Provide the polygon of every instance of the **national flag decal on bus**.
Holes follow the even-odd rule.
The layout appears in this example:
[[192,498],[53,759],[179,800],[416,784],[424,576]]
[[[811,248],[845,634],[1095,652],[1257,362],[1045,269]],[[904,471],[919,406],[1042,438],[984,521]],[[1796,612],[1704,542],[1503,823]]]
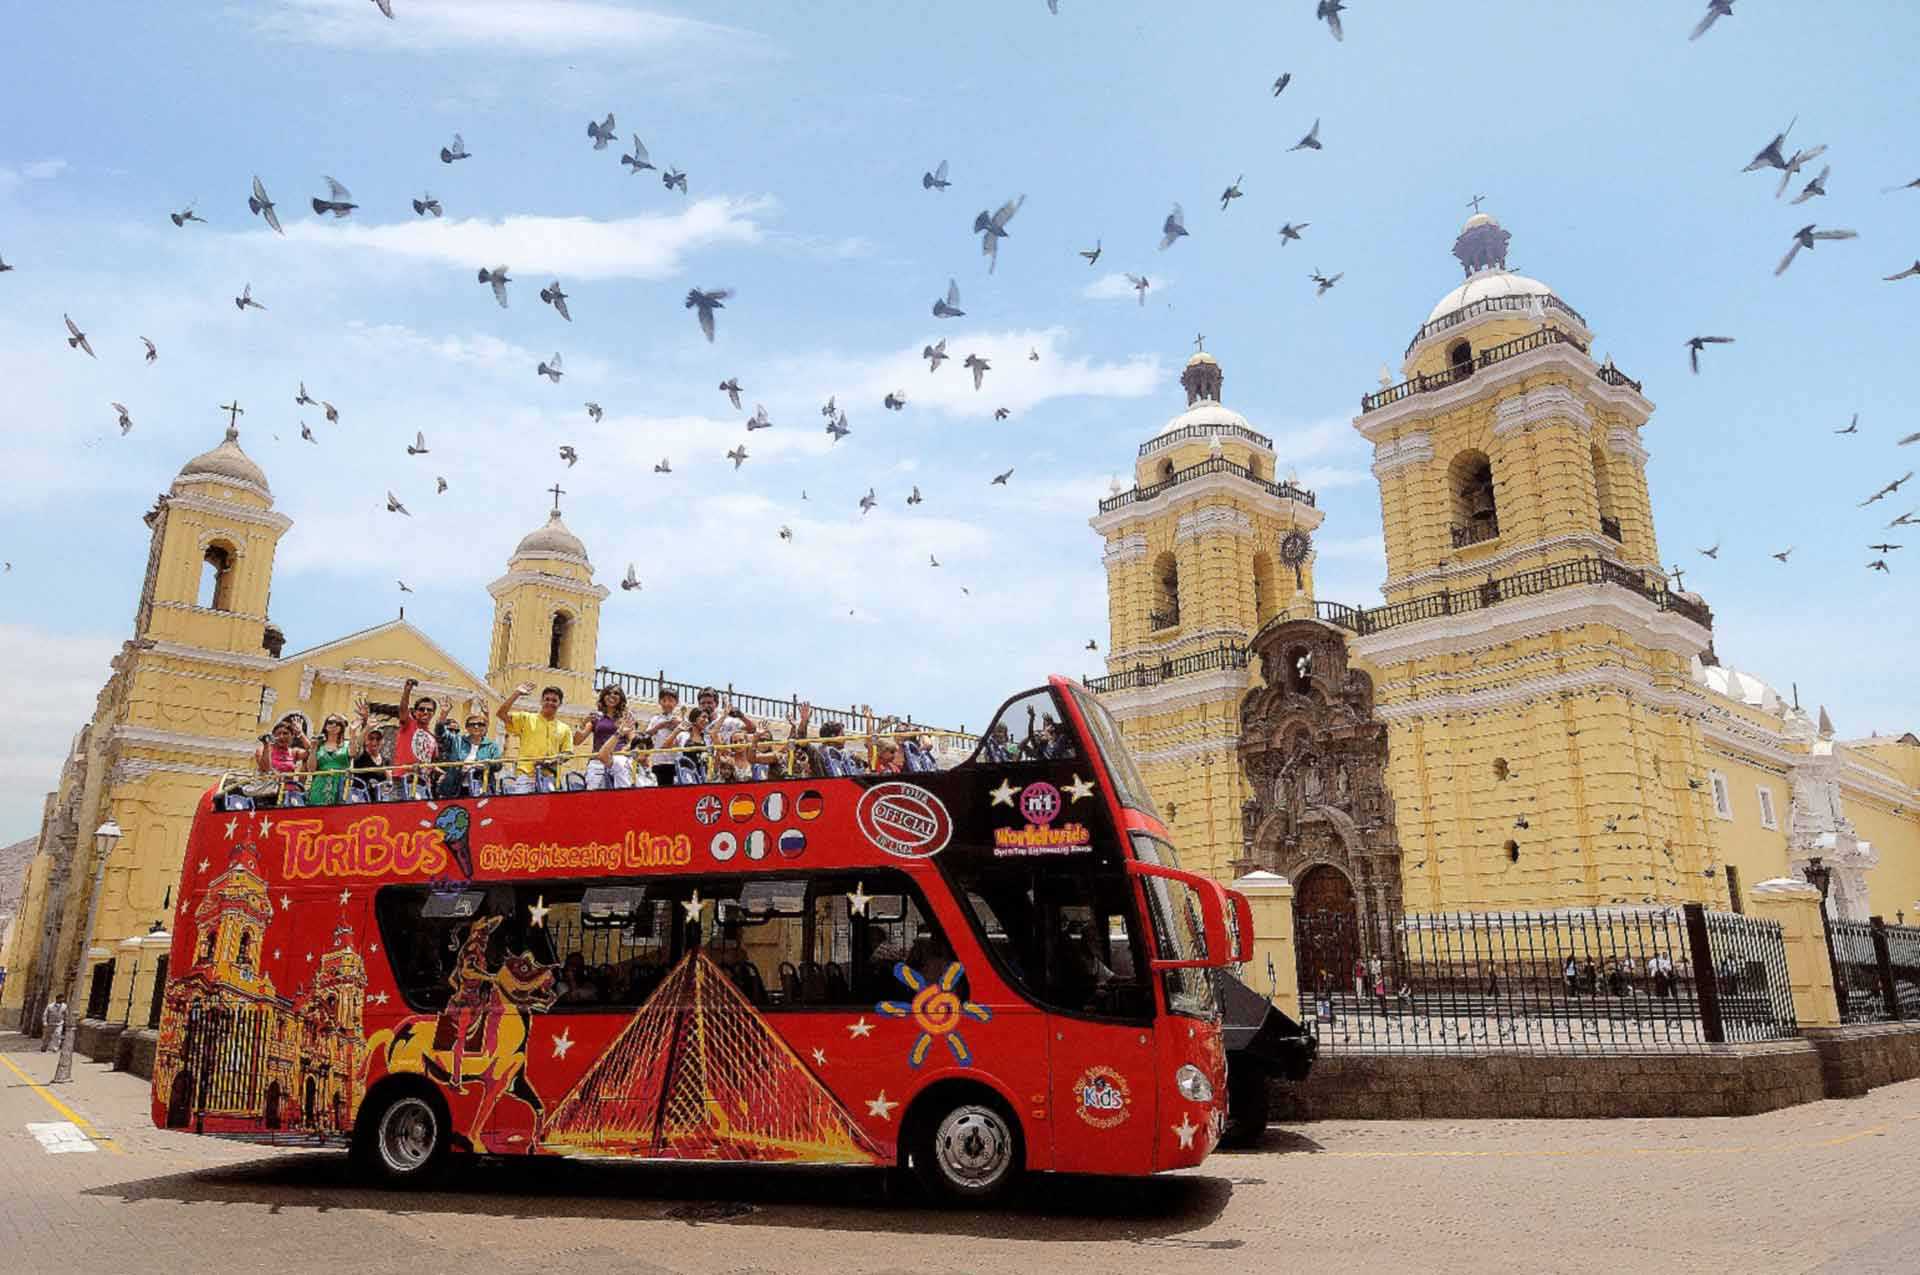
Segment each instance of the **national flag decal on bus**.
[[757,861],[765,858],[768,847],[767,833],[763,830],[755,829],[748,833],[745,839],[746,854],[749,859]]
[[762,816],[769,822],[778,822],[784,817],[786,799],[783,793],[776,791],[766,795],[761,804]]
[[800,793],[795,804],[797,817],[803,821],[812,821],[820,816],[824,808],[824,800],[818,790],[809,789]]
[[751,795],[743,793],[733,795],[728,804],[728,812],[736,822],[746,822],[752,818],[756,809],[756,803]]
[[804,832],[797,828],[789,828],[781,831],[778,842],[778,848],[782,855],[789,858],[797,858],[806,850],[807,840]]

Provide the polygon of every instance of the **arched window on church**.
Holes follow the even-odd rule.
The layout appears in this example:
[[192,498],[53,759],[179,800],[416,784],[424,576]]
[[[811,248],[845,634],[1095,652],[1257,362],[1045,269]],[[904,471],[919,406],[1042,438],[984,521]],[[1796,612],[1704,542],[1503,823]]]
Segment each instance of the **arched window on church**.
[[571,667],[572,627],[572,617],[563,611],[557,611],[553,614],[549,654],[549,668],[566,669]]
[[1180,621],[1179,581],[1177,563],[1172,552],[1163,552],[1155,560],[1153,566],[1153,601],[1149,616],[1149,630],[1157,630],[1175,627]]
[[1265,624],[1278,611],[1278,593],[1276,586],[1272,556],[1264,550],[1255,554],[1253,561],[1253,584],[1256,627]]
[[1171,479],[1176,471],[1173,463],[1171,459],[1166,459],[1161,462],[1159,473],[1159,478],[1163,481]]
[[1606,454],[1598,443],[1591,446],[1591,461],[1601,533],[1618,542],[1623,539],[1609,471]]
[[513,616],[510,610],[501,613],[496,623],[492,658],[490,666],[492,670],[500,670],[506,668],[511,656]]
[[1469,342],[1463,339],[1454,343],[1448,351],[1449,367],[1456,377],[1464,377],[1472,374],[1474,365],[1473,355]]
[[1451,503],[1453,547],[1460,548],[1496,538],[1499,534],[1494,479],[1490,461],[1485,454],[1475,449],[1458,454],[1449,466],[1448,481]]
[[202,608],[226,611],[232,609],[232,590],[233,568],[236,554],[232,546],[221,542],[208,544],[204,554],[197,603]]

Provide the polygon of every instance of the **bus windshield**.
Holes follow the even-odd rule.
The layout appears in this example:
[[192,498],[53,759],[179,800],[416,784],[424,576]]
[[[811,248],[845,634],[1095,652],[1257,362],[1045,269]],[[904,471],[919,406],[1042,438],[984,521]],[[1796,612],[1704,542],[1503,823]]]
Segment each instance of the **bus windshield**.
[[[1080,688],[1070,686],[1069,690],[1087,725],[1095,746],[1106,763],[1117,795],[1122,804],[1161,820],[1146,784],[1123,742],[1118,725],[1109,712],[1094,696]],[[1170,860],[1169,866],[1179,866]]]

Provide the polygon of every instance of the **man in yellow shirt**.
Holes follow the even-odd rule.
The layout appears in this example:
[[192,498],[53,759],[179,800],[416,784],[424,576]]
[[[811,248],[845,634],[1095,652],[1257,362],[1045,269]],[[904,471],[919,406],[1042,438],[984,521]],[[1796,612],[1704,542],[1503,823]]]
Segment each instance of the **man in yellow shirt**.
[[559,771],[572,749],[573,730],[556,716],[565,696],[560,688],[552,686],[542,688],[540,712],[512,711],[517,699],[534,691],[533,683],[520,683],[495,713],[504,726],[507,738],[518,741],[518,760],[514,771],[501,782],[506,793],[525,793],[551,791],[558,786]]

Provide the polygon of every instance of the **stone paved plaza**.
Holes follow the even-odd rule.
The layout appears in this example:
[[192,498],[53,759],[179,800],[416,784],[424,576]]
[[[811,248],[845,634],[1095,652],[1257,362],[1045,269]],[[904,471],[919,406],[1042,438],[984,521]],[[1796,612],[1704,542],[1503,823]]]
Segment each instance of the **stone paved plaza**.
[[1196,1171],[1138,1183],[1050,1179],[1010,1213],[939,1212],[889,1195],[879,1174],[662,1170],[629,1165],[491,1163],[464,1171],[440,1192],[395,1195],[352,1186],[340,1154],[265,1150],[154,1130],[147,1119],[145,1083],[78,1059],[74,1084],[47,1090],[54,1060],[17,1035],[0,1036],[0,1247],[6,1269],[22,1271],[516,1271],[551,1269],[633,1272],[1047,1272],[1340,1270],[1606,1272],[1686,1270],[1904,1272],[1920,1267],[1920,1216],[1912,1209],[1911,1168],[1920,1152],[1920,1081],[1740,1120],[1325,1122],[1272,1128],[1259,1151],[1218,1155]]

